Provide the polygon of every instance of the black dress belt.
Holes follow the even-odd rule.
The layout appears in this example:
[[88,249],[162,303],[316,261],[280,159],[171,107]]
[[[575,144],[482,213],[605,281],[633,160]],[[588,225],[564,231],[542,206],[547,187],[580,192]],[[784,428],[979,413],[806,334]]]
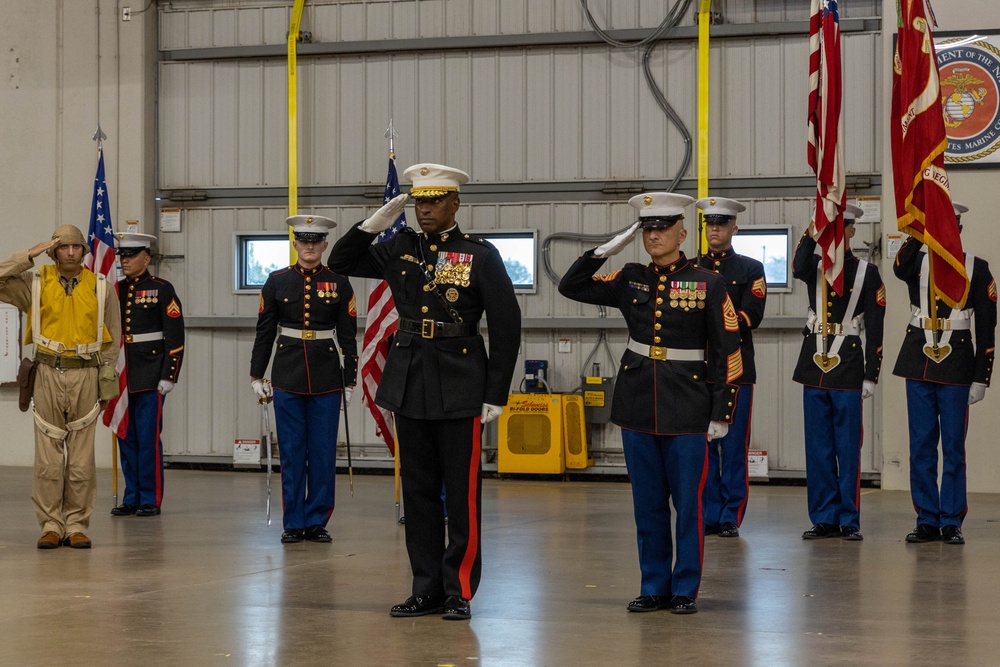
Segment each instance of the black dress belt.
[[417,334],[426,339],[475,336],[479,334],[479,323],[461,323],[439,322],[429,319],[424,319],[420,321],[400,318],[398,329],[404,332]]

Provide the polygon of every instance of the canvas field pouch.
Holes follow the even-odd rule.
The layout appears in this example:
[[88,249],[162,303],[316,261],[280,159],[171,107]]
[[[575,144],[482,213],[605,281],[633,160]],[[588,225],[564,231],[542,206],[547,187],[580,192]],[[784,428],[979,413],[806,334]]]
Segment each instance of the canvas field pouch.
[[37,363],[33,359],[23,358],[21,362],[17,375],[17,382],[19,390],[19,399],[18,404],[20,411],[25,412],[29,410],[33,393],[37,368]]
[[119,387],[118,374],[113,366],[105,365],[100,365],[98,377],[99,385],[99,400],[112,400],[119,395]]

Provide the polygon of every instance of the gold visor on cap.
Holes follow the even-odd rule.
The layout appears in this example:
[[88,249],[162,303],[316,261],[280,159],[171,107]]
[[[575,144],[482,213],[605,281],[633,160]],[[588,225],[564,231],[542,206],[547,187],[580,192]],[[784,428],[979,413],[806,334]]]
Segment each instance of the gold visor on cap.
[[440,197],[452,192],[457,192],[459,191],[458,187],[446,186],[424,186],[422,187],[415,187],[411,188],[409,193],[411,197]]

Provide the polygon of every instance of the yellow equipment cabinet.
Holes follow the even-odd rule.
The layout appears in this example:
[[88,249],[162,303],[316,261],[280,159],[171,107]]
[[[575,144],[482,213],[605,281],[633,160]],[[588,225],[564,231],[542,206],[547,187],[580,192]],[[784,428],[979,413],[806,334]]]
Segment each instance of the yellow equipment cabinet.
[[507,405],[498,421],[498,454],[497,469],[499,473],[521,473],[560,474],[565,471],[565,449],[563,433],[562,402],[560,394],[514,394],[509,396]]

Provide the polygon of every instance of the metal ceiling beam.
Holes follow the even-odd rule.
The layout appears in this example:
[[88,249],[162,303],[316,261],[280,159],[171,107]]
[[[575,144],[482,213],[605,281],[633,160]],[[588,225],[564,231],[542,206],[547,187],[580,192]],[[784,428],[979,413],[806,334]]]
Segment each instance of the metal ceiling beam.
[[[580,46],[605,44],[597,34],[591,31],[532,33],[505,35],[479,35],[429,38],[371,40],[339,42],[301,43],[296,51],[303,57],[438,51]],[[241,59],[277,59],[286,57],[286,44],[176,49],[162,50],[160,58],[165,61],[195,61]],[[726,24],[711,26],[711,39],[744,39],[748,37],[760,37],[794,35],[807,36],[809,32],[809,21]],[[882,18],[841,19],[841,32],[846,34],[881,32]],[[697,37],[697,26],[685,26],[671,29],[660,41],[695,41]],[[639,41],[653,33],[653,28],[606,31],[610,36],[620,41]]]

